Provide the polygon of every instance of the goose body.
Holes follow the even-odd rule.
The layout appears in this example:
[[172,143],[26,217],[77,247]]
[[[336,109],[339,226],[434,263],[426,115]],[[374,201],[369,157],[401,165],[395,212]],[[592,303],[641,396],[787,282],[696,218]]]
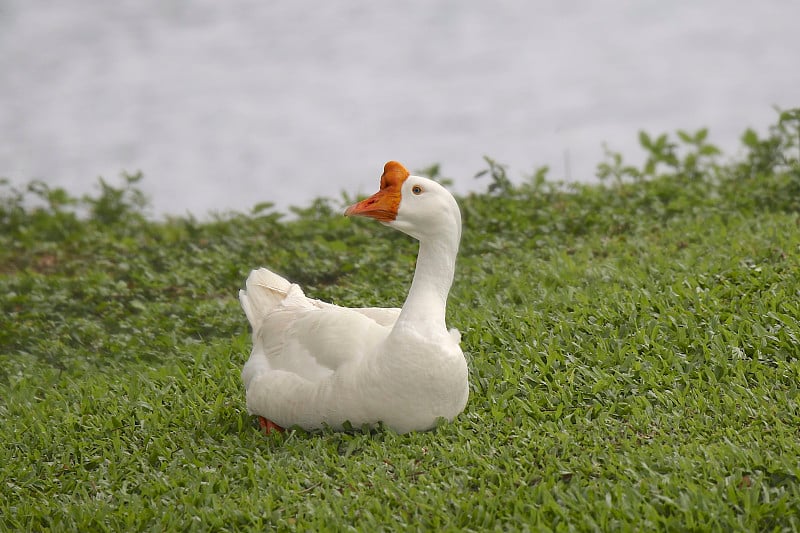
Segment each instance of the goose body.
[[403,308],[346,308],[306,297],[301,288],[265,268],[252,271],[239,298],[253,331],[253,350],[242,372],[248,411],[260,417],[264,428],[298,426],[311,431],[327,426],[340,431],[349,423],[354,428],[381,423],[399,433],[433,428],[440,417],[452,421],[465,407],[468,395],[468,373],[458,331],[445,328],[446,301],[452,281],[461,231],[460,211],[453,197],[439,183],[409,174],[403,166],[393,161],[386,164],[378,193],[347,208],[346,215],[372,217],[421,241],[414,279]]

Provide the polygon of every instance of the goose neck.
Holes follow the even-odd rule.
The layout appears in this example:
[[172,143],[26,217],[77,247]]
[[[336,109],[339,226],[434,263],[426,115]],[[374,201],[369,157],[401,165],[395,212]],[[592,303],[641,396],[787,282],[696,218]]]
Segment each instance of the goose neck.
[[453,281],[458,242],[454,244],[441,240],[421,240],[414,276],[408,296],[404,304],[397,323],[399,327],[411,327],[418,331],[429,333],[439,333],[446,332],[445,314],[448,295]]

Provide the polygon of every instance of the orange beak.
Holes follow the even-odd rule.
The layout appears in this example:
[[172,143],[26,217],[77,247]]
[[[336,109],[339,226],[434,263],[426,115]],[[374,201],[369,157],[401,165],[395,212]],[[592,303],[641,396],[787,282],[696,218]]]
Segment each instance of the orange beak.
[[399,192],[392,191],[387,189],[382,189],[373,195],[363,200],[348,207],[345,212],[345,216],[359,216],[372,218],[382,222],[389,222],[395,220],[399,206],[400,196]]
[[345,212],[345,216],[360,216],[372,218],[385,223],[395,221],[401,200],[401,188],[403,183],[409,175],[408,170],[401,164],[395,161],[390,161],[385,164],[383,173],[381,177],[381,186],[379,191],[368,198],[348,207]]

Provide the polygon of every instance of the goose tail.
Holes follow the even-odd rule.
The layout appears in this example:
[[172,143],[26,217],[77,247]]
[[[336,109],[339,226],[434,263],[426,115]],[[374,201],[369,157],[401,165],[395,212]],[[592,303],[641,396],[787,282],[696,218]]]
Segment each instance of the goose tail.
[[285,299],[291,286],[289,281],[265,268],[260,268],[251,272],[246,281],[246,289],[239,292],[240,303],[253,329],[257,328],[267,314]]

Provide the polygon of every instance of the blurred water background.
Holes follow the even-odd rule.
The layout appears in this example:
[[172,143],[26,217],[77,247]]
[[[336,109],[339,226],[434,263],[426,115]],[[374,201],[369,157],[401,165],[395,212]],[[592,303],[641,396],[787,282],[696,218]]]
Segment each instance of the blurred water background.
[[654,133],[710,127],[710,141],[734,153],[746,126],[762,131],[778,117],[773,109],[800,106],[800,3],[795,0],[736,1],[725,0],[505,1],[442,0],[305,2],[134,0],[0,0],[0,175],[19,185],[36,178],[78,193],[93,191],[98,175],[115,182],[122,170],[145,172],[142,187],[151,198],[155,215],[250,209],[256,202],[273,201],[280,208],[308,204],[313,197],[374,192],[384,162],[395,158],[415,170],[437,162],[461,193],[487,186],[473,178],[486,154],[507,165],[517,181],[541,165],[551,166],[550,178],[592,181],[596,164],[602,160],[603,142],[636,161],[638,129]]

